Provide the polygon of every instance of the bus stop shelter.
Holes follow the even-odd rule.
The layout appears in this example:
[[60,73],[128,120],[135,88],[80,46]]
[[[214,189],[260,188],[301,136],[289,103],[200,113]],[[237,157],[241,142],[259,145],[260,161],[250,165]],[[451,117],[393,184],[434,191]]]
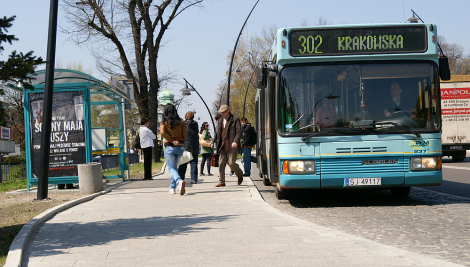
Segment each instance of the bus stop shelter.
[[[128,168],[127,141],[124,106],[132,102],[132,98],[124,87],[119,88],[104,82],[90,75],[77,71],[65,69],[56,69],[54,73],[54,82],[52,108],[51,138],[49,172],[49,184],[67,184],[78,183],[78,172],[77,165],[93,162],[93,154],[106,154],[111,153],[119,155],[119,167],[121,174],[106,177],[110,178],[125,178],[124,173]],[[31,185],[38,185],[38,179],[41,138],[41,127],[42,119],[45,76],[45,70],[36,71],[35,79],[31,81],[34,89],[26,89],[10,83],[7,87],[23,91],[24,103],[27,183],[29,191]],[[91,121],[91,105],[116,105],[118,109],[119,129],[107,129],[102,127],[92,128]],[[106,136],[106,131],[119,131],[119,147],[108,148]],[[107,101],[90,102],[92,94],[101,94],[107,97]]]

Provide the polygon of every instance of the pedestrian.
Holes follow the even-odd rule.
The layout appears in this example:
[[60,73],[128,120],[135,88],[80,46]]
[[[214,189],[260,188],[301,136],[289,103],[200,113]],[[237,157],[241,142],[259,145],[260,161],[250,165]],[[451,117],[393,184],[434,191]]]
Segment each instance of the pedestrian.
[[[200,169],[201,167],[200,176],[204,176],[204,164],[206,163],[207,167],[208,177],[214,175],[210,173],[210,159],[212,152],[213,154],[213,150],[211,147],[203,146],[201,143],[201,151],[202,159]],[[200,139],[203,140],[208,140],[210,143],[212,138],[209,131],[209,124],[206,122],[204,122],[201,127],[200,132]]]
[[257,161],[256,157],[252,156],[251,155],[251,151],[254,146],[256,143],[256,133],[249,123],[248,122],[247,118],[243,117],[241,118],[242,130],[243,152],[244,173],[243,176],[250,176],[251,172],[251,162],[257,163]]
[[160,139],[157,143],[156,150],[156,162],[163,162],[161,161],[162,149],[162,145]]
[[[219,120],[222,116],[221,114],[217,114],[215,117],[216,123],[217,126]],[[233,171],[231,166],[229,164],[230,171],[231,169],[230,174],[231,177],[234,173],[234,171]]]
[[220,187],[225,186],[225,165],[227,164],[232,168],[238,179],[238,186],[243,182],[243,173],[239,167],[235,162],[237,157],[237,153],[241,148],[240,140],[241,138],[241,126],[240,119],[235,115],[231,114],[228,106],[224,104],[219,109],[219,113],[223,116],[219,120],[217,126],[217,138],[216,142],[217,146],[217,150],[220,154],[219,171],[219,183],[215,187]]
[[182,180],[177,170],[177,160],[182,156],[184,151],[183,144],[183,140],[187,137],[186,126],[183,120],[180,118],[174,105],[169,103],[164,106],[162,122],[160,124],[160,129],[161,135],[165,138],[164,143],[165,149],[164,153],[166,160],[167,166],[171,175],[171,182],[169,188],[169,194],[175,194],[175,190],[178,185],[180,191],[180,195],[184,195],[185,191],[185,181]]
[[152,150],[154,146],[154,141],[152,140],[156,139],[156,135],[148,128],[149,124],[149,120],[146,118],[141,118],[141,126],[139,130],[140,141],[141,147],[144,157],[144,179],[142,180],[151,180],[152,178]]
[[[199,137],[198,133],[199,129],[198,124],[194,119],[194,114],[192,111],[188,111],[185,115],[185,121],[187,136],[184,140],[184,150],[190,152],[194,158],[189,162],[191,170],[190,173],[191,180],[191,184],[197,184],[198,178],[198,172],[197,168],[199,147]],[[185,180],[185,175],[187,168],[188,163],[183,163],[178,168],[178,172],[182,180]]]

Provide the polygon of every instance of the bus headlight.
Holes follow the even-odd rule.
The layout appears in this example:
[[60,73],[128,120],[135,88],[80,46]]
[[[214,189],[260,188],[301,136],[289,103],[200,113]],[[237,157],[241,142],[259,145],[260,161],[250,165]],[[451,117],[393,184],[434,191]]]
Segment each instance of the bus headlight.
[[311,174],[315,173],[315,162],[313,161],[284,161],[283,164],[283,172],[286,174]]
[[438,161],[436,157],[414,157],[412,158],[411,159],[410,170],[437,170],[438,168]]

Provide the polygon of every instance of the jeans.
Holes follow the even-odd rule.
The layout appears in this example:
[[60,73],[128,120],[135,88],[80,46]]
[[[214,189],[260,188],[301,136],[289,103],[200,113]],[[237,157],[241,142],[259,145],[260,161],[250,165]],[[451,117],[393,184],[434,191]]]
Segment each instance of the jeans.
[[[197,184],[198,176],[197,164],[198,162],[198,154],[192,154],[193,158],[194,159],[189,162],[191,170],[190,174],[192,183],[193,182],[196,182]],[[178,173],[182,180],[185,180],[185,175],[187,168],[188,163],[184,163],[186,164],[181,164],[178,168]]]
[[201,169],[200,173],[203,174],[204,166],[205,162],[206,163],[207,169],[208,174],[210,174],[210,167],[211,153],[206,153],[202,154],[202,159],[200,169],[201,167]]
[[244,170],[244,174],[246,175],[250,175],[251,173],[251,162],[257,163],[257,158],[251,155],[251,149],[253,148],[246,148],[246,146],[243,150],[243,156]]
[[164,153],[166,160],[167,166],[171,175],[171,178],[170,189],[175,189],[176,187],[179,183],[181,179],[180,175],[178,174],[177,167],[177,161],[182,155],[184,151],[184,147],[175,147],[167,146]]

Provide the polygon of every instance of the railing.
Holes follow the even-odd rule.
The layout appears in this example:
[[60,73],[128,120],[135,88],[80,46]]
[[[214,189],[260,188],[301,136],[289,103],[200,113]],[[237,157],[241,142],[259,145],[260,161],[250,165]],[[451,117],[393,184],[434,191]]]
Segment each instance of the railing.
[[5,182],[11,181],[23,178],[27,177],[26,176],[26,163],[0,163],[1,170],[0,175],[0,183]]

